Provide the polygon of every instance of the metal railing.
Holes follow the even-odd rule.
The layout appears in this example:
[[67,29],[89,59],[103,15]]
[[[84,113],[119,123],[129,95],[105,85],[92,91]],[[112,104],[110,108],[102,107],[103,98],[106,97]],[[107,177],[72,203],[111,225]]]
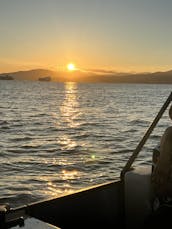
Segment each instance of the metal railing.
[[157,115],[148,129],[139,143],[133,153],[129,159],[121,172],[121,179],[123,179],[126,172],[130,170],[131,168],[131,166],[135,160],[141,150],[149,137],[155,127],[165,111],[169,105],[172,100],[172,92],[171,92],[167,99],[161,108]]

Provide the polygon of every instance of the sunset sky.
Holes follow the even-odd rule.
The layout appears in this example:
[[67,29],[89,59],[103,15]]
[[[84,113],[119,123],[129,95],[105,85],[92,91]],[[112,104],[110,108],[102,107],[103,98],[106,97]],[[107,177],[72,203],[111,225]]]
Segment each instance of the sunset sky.
[[87,71],[96,69],[120,71],[127,72],[134,71],[139,72],[146,71],[164,71],[172,69],[172,0],[0,0],[0,72],[7,72],[40,68],[52,69],[58,71],[65,70],[67,63],[74,63],[78,69]]

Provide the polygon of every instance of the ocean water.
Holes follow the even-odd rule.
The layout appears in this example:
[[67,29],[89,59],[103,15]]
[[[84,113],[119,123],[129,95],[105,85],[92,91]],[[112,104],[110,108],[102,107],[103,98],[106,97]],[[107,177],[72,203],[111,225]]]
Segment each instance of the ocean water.
[[[105,84],[101,83],[91,84],[64,83],[48,82],[14,81],[0,81],[0,195],[0,203],[8,202],[12,207],[14,207],[44,199],[51,198],[72,192],[79,189],[106,182],[118,180],[122,169],[167,98],[171,92],[171,85],[127,84]],[[166,127],[171,124],[166,111],[140,153],[133,166],[138,166],[147,164],[151,164],[152,154],[152,149],[159,143],[161,135]]]

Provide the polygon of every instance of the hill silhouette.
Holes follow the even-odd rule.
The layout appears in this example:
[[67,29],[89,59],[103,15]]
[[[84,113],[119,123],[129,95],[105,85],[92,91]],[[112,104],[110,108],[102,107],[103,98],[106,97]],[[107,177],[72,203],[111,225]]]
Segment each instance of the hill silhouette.
[[113,72],[109,74],[105,73],[97,74],[99,73],[91,72],[74,71],[70,72],[58,72],[45,69],[33,69],[35,70],[22,71],[7,73],[0,74],[0,76],[6,75],[10,75],[11,76],[16,80],[39,80],[39,78],[46,77],[50,77],[51,81],[62,82],[72,81],[75,82],[96,82],[115,83],[141,83],[168,84],[172,84],[172,70],[164,72],[144,73],[131,74],[121,73],[117,73]]

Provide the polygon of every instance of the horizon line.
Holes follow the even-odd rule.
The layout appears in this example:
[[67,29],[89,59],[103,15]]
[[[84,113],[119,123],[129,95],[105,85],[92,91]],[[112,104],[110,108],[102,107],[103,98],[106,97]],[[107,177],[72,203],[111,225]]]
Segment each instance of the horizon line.
[[38,71],[40,70],[47,71],[51,71],[57,73],[72,73],[76,72],[95,73],[102,75],[109,74],[107,75],[120,74],[149,74],[156,73],[160,72],[160,73],[172,71],[172,69],[162,70],[158,70],[158,69],[154,71],[120,71],[104,68],[96,69],[98,68],[86,69],[81,69],[77,68],[77,69],[70,72],[66,69],[67,70],[56,70],[52,68],[29,68],[24,70],[24,69],[13,71],[8,71],[0,72],[1,76],[3,74],[12,74],[20,72]]

